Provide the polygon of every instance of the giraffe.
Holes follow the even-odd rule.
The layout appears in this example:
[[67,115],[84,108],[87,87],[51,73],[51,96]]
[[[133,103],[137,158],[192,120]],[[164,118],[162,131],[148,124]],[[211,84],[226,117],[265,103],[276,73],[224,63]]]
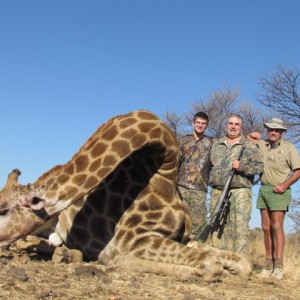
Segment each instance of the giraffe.
[[206,281],[218,281],[224,269],[247,279],[252,271],[252,264],[248,257],[240,254],[219,250],[188,239],[191,226],[190,214],[181,199],[176,188],[178,157],[177,139],[173,131],[154,114],[145,110],[138,110],[127,114],[114,117],[102,125],[98,129],[66,164],[54,167],[42,175],[33,184],[21,185],[17,181],[21,171],[17,169],[10,173],[6,185],[0,192],[0,246],[8,245],[14,241],[29,234],[48,220],[59,215],[59,220],[56,227],[56,233],[67,246],[82,251],[85,259],[98,261],[105,264],[115,264],[121,267],[138,271],[151,272],[175,276],[183,279],[192,278],[200,278]]

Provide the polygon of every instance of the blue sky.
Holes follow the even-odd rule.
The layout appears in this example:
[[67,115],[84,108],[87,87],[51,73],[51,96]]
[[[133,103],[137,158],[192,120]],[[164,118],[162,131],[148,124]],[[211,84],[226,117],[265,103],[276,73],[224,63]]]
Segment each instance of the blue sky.
[[[273,72],[281,64],[300,67],[299,17],[300,0],[184,0],[88,0],[42,0],[0,0],[0,122],[1,145],[0,168],[0,186],[4,186],[8,173],[17,166],[22,172],[20,183],[32,182],[40,175],[56,164],[62,164],[69,160],[96,128],[111,117],[138,109],[149,109],[161,117],[167,111],[173,111],[179,114],[190,110],[190,104],[208,96],[210,92],[230,85],[239,87],[244,98],[254,102],[258,78],[266,72]],[[260,227],[258,211],[254,208],[250,227]]]

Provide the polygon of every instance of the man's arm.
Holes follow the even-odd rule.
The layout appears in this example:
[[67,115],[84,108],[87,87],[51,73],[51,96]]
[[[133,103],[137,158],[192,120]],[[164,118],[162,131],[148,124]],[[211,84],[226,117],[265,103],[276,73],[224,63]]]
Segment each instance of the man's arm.
[[275,193],[279,193],[279,194],[283,193],[293,184],[300,178],[300,169],[295,169],[291,175],[282,183],[275,186],[274,191]]
[[249,133],[247,136],[246,134],[246,138],[254,144],[257,144],[261,137],[261,134],[258,132],[251,132],[253,133]]

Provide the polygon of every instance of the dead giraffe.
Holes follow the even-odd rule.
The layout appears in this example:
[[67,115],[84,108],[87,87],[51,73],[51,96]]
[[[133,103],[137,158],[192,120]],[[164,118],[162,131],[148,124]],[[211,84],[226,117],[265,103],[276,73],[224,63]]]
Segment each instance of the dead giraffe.
[[177,276],[183,279],[194,277],[200,277],[207,281],[218,280],[224,268],[245,277],[249,276],[252,270],[252,264],[246,257],[240,254],[218,250],[192,241],[186,246],[190,229],[190,217],[187,209],[178,195],[176,187],[178,150],[176,136],[162,121],[150,112],[141,110],[112,118],[99,128],[96,132],[65,165],[55,167],[41,176],[34,184],[24,186],[17,183],[19,172],[12,172],[6,185],[0,192],[0,246],[6,245],[32,232],[50,218],[61,213],[57,232],[68,247],[82,250],[86,259],[98,259],[103,263],[113,263],[125,268]]

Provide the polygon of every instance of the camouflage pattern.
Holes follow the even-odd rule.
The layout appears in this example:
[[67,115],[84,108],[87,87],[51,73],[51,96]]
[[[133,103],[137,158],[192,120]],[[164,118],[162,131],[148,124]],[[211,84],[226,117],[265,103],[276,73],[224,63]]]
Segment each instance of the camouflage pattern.
[[184,203],[187,205],[191,214],[192,222],[192,227],[190,235],[190,239],[194,239],[198,233],[199,233],[201,228],[204,224],[206,218],[207,212],[206,204],[207,194],[206,192],[184,188],[185,187],[178,186],[178,188]]
[[[252,194],[250,188],[237,188],[231,190],[230,205],[230,209],[225,222],[219,229],[211,234],[211,244],[215,247],[225,250],[242,253],[244,254],[248,254],[249,223],[251,215],[252,205]],[[210,208],[211,212],[221,194],[223,190],[212,189],[211,192]]]
[[194,133],[180,138],[179,140],[180,148],[179,173],[178,176],[178,185],[186,188],[200,191],[207,192],[208,180],[210,167],[209,154],[213,141],[213,139],[204,135],[200,140],[196,140]]
[[242,146],[245,146],[241,159],[241,171],[236,173],[233,178],[231,185],[231,187],[238,188],[244,187],[251,188],[253,184],[254,180],[254,175],[259,174],[263,172],[263,163],[258,148],[244,137],[242,137],[239,142],[231,146],[227,146],[225,138],[221,138],[214,143],[211,150],[210,159],[212,164],[212,168],[210,174],[209,185],[213,187],[213,186],[217,186],[219,188],[224,186],[228,177],[229,173],[232,168],[232,163],[234,159],[237,159],[241,150]]
[[226,144],[226,138],[222,138],[216,141],[212,147],[210,157],[212,165],[212,169],[210,175],[209,183],[212,188],[211,193],[211,202],[210,204],[211,212],[221,194],[230,172],[232,168],[232,164],[233,160],[238,158],[243,145],[245,148],[240,159],[241,165],[241,170],[235,174],[231,183],[231,188],[230,209],[225,222],[221,228],[212,234],[212,242],[213,246],[223,249],[247,254],[248,249],[247,242],[249,234],[249,224],[252,206],[252,195],[251,188],[253,184],[255,174],[259,174],[263,172],[263,165],[258,148],[242,136],[239,142],[230,146]]

